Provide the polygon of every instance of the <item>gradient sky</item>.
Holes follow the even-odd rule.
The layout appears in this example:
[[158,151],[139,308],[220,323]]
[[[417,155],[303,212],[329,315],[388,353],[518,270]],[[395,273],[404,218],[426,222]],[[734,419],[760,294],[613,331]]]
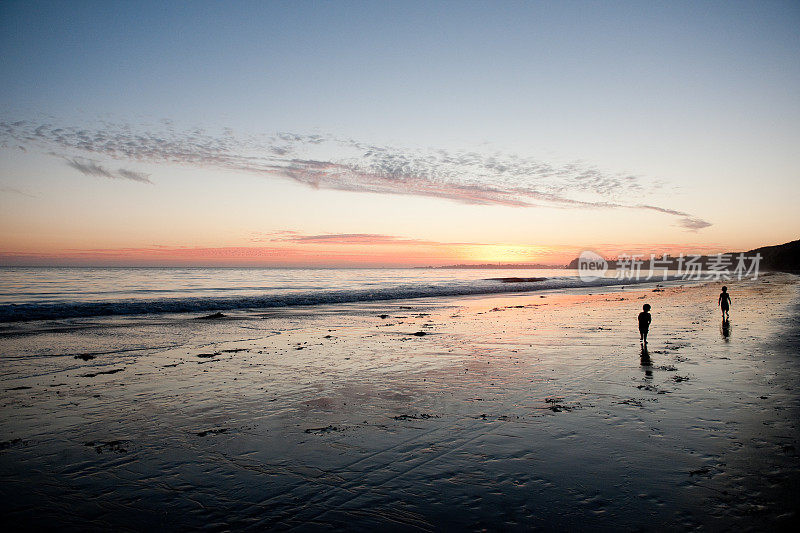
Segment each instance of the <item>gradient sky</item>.
[[735,251],[798,239],[800,229],[800,2],[777,2],[22,2],[4,1],[0,11],[0,264],[424,265],[475,262],[565,262],[587,247],[606,254]]

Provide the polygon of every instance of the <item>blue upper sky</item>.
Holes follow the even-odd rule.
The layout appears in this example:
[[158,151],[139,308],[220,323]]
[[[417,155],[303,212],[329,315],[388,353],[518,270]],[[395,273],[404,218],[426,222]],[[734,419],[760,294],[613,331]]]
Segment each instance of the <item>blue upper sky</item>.
[[800,3],[789,2],[591,2],[7,2],[0,6],[3,84],[0,89],[4,111],[43,112],[69,116],[85,112],[141,115],[191,121],[226,121],[232,126],[283,129],[332,129],[354,135],[367,132],[389,137],[477,137],[512,139],[538,129],[567,127],[581,136],[619,128],[634,128],[640,120],[671,128],[674,116],[687,117],[704,114],[722,124],[741,115],[771,111],[769,128],[789,127],[781,117],[798,118]]

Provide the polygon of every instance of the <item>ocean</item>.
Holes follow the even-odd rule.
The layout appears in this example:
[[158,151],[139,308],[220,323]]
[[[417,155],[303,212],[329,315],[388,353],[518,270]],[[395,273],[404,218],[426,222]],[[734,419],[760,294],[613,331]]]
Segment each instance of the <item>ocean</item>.
[[494,294],[628,284],[633,284],[630,279],[616,279],[611,272],[606,277],[589,282],[580,279],[576,270],[553,269],[541,270],[497,269],[284,269],[252,268],[162,268],[2,267],[0,271],[0,322],[12,322],[110,316],[123,316],[175,313],[199,313],[406,299],[415,298]]

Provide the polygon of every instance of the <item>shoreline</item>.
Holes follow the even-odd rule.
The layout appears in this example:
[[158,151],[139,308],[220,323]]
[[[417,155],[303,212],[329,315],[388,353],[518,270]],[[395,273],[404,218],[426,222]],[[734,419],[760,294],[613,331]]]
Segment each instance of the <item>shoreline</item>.
[[[75,301],[64,304],[49,303],[41,304],[7,304],[21,309],[41,305],[55,309],[62,307],[133,305],[143,310],[134,312],[60,316],[53,318],[17,318],[0,322],[0,337],[60,328],[92,326],[98,327],[124,325],[127,321],[133,325],[151,323],[155,320],[162,320],[166,322],[190,319],[247,319],[275,313],[328,312],[335,310],[345,312],[363,307],[379,306],[389,307],[404,304],[419,306],[438,306],[455,304],[462,299],[525,296],[543,294],[582,294],[603,291],[631,290],[675,286],[691,286],[709,282],[705,280],[687,280],[682,278],[631,280],[610,278],[603,284],[580,283],[573,285],[538,286],[541,281],[573,281],[578,282],[579,278],[486,278],[479,281],[496,281],[500,287],[406,296],[390,295],[360,299],[350,299],[288,304],[270,301],[274,296],[247,297],[243,300],[231,298],[218,299],[225,305],[217,306],[200,297],[185,299],[178,298],[153,301],[148,300],[130,301]],[[190,302],[195,300],[207,304],[200,308],[180,311],[168,310],[149,311],[160,306],[172,307],[176,302]],[[247,306],[242,303],[249,299],[262,300],[271,304],[263,306]]]
[[[91,359],[23,356],[3,359],[0,489],[9,523],[25,528],[62,521],[67,529],[80,529],[90,520],[97,527],[256,527],[328,529],[338,527],[432,529],[528,528],[668,529],[781,527],[796,517],[792,506],[800,477],[797,376],[797,321],[798,279],[776,273],[755,281],[728,282],[734,301],[727,339],[714,309],[718,284],[650,288],[588,288],[586,293],[528,293],[345,305],[305,312],[263,312],[254,317],[131,326],[104,336],[95,331],[44,332],[15,339],[38,349],[70,354],[115,341],[137,346],[143,351],[98,353]],[[643,301],[653,305],[649,366],[642,365],[635,319]]]

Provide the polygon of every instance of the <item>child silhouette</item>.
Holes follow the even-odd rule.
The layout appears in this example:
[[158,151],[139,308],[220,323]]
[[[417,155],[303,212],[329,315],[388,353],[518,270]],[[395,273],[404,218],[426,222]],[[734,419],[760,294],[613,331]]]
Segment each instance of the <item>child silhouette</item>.
[[652,307],[648,304],[643,304],[643,310],[638,316],[638,321],[640,334],[640,338],[641,342],[645,345],[647,344],[647,337],[649,330],[649,326],[651,322],[651,316],[649,312]]
[[722,312],[722,316],[723,320],[727,320],[729,317],[729,310],[731,301],[731,297],[727,292],[727,287],[723,285],[722,291],[719,297],[718,302]]

